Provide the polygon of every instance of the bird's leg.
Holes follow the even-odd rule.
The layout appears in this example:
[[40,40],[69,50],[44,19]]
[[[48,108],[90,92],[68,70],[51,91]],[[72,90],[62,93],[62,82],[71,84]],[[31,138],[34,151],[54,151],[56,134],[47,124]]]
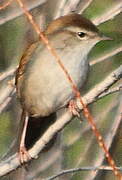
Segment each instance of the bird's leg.
[[72,99],[71,101],[70,99],[69,106],[68,107],[71,113],[76,116],[80,117],[80,112],[79,114],[78,108],[76,102]]
[[26,133],[28,122],[28,120],[29,118],[27,113],[23,112],[22,114],[22,118],[24,118],[24,123],[21,137],[20,141],[19,150],[19,156],[21,164],[24,164],[22,163],[26,162],[31,159],[31,157],[28,152],[25,146],[25,141]]

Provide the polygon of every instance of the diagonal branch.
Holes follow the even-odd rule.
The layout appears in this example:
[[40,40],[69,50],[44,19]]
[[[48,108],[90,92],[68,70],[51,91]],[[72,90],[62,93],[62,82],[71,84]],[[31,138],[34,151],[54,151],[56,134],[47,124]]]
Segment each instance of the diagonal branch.
[[101,15],[93,19],[92,20],[95,25],[98,25],[107,21],[111,19],[112,19],[121,12],[122,12],[122,1],[121,0],[117,2],[116,0],[115,4],[111,7],[109,8],[111,9],[108,9]]
[[9,86],[6,86],[5,90],[2,90],[4,91],[0,93],[2,94],[0,97],[0,104],[2,104],[5,100],[7,96],[10,96],[11,92],[12,94],[13,88],[11,85],[7,85]]
[[11,101],[12,99],[13,94],[14,95],[16,91],[15,88],[12,88],[10,93],[9,91],[5,98],[4,100],[5,101],[1,103],[0,106],[0,113],[4,112],[3,111]]
[[[96,171],[101,170],[108,171],[112,171],[112,168],[108,166],[96,166],[94,167],[85,167],[75,168],[71,169],[63,170],[59,173],[55,175],[45,179],[43,180],[52,180],[66,174],[69,174],[82,171]],[[122,170],[122,167],[117,167],[118,170]]]
[[80,92],[76,84],[63,64],[60,58],[53,47],[51,45],[49,41],[42,31],[41,30],[38,25],[34,20],[32,15],[31,15],[27,9],[27,8],[21,0],[16,0],[21,8],[23,9],[24,13],[29,21],[32,25],[35,30],[35,31],[39,36],[40,40],[43,40],[44,43],[51,54],[52,56],[53,54],[54,59],[62,70],[62,71],[67,79],[69,83],[70,84],[74,94],[77,98],[78,99],[80,104],[83,108],[83,112],[85,117],[88,121],[91,126],[93,132],[96,137],[97,140],[99,145],[101,148],[105,153],[107,159],[110,165],[113,169],[113,171],[114,175],[120,179],[122,178],[122,174],[116,169],[116,165],[107,148],[104,142],[103,138],[99,132],[94,122],[94,119],[91,114],[89,110],[84,102],[81,97]]
[[[68,110],[64,112],[61,117],[59,117],[57,121],[52,125],[51,125],[41,138],[37,141],[33,147],[29,150],[29,154],[30,154],[32,158],[37,158],[38,155],[40,151],[42,151],[46,145],[52,138],[55,134],[63,129],[65,125],[71,121],[73,116],[72,115],[69,111],[70,110]],[[107,89],[114,83],[122,76],[122,65],[114,71],[107,77],[106,76],[105,80],[100,83],[88,93],[83,97],[83,100],[86,104],[87,105],[92,103],[100,99],[96,97],[98,97],[101,94]],[[17,168],[20,164],[17,152],[16,154],[15,154],[6,160],[1,162],[0,165],[0,176],[2,176]],[[79,107],[82,111],[82,107],[80,106]]]
[[82,14],[85,9],[91,4],[93,0],[83,0],[79,3],[78,7],[77,12],[81,14]]
[[[118,103],[119,107],[118,105],[117,115],[114,118],[114,120],[112,124],[110,126],[108,134],[106,136],[105,141],[108,149],[112,148],[111,145],[112,147],[113,140],[115,137],[120,126],[120,124],[122,120],[122,114],[121,116],[122,108],[122,96],[120,96],[119,105]],[[94,166],[99,166],[103,164],[101,163],[103,163],[105,159],[102,152],[100,150],[98,154],[97,154],[99,158],[97,158],[94,162]],[[90,172],[87,175],[86,179],[88,178],[90,180],[94,180],[99,172],[97,169],[94,173]]]
[[113,56],[121,52],[122,52],[122,45],[119,47],[115,47],[117,48],[113,49],[109,52],[108,52],[100,57],[92,59],[90,63],[91,66],[101,62],[108,58]]
[[[9,13],[9,10],[6,14],[6,16],[2,17],[1,15],[0,19],[0,25],[4,24],[5,23],[18,17],[22,15],[23,15],[23,11],[20,9],[16,7],[17,8],[12,8],[12,9]],[[37,8],[39,6],[44,4],[47,0],[40,0],[36,1],[31,1],[31,2],[30,4],[28,0],[27,4],[27,8],[29,11],[35,9],[33,8]]]
[[[83,97],[84,102],[87,104],[92,103],[98,100],[100,95],[108,89],[121,78],[122,78],[122,65],[114,71],[105,78],[102,82],[98,84]],[[82,111],[82,105],[81,107],[80,103],[77,102],[77,104],[80,110],[81,109]]]
[[2,10],[6,8],[11,4],[13,0],[9,0],[9,1],[2,5],[0,5],[0,10]]
[[74,1],[71,0],[67,1],[67,2],[64,7],[63,10],[62,15],[64,15],[70,13],[71,11],[75,11],[78,3],[80,1],[78,0],[72,0]]
[[100,98],[101,98],[108,95],[118,92],[121,90],[122,90],[122,84],[121,84],[116,87],[109,89],[98,96]]
[[15,67],[11,69],[8,68],[5,72],[1,73],[0,74],[0,81],[2,81],[9,76],[13,76],[15,74],[17,67],[15,69]]

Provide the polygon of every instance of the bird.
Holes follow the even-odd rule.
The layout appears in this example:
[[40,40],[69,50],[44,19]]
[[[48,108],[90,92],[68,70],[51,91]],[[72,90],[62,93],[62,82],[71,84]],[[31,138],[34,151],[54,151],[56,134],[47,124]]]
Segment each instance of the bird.
[[[28,157],[27,150],[25,146],[25,140],[28,122],[29,118],[33,119],[33,125],[34,123],[34,119],[45,118],[58,111],[58,110],[67,108],[70,103],[75,97],[75,95],[71,86],[67,79],[66,75],[56,61],[54,56],[50,53],[43,41],[38,40],[32,44],[27,48],[20,61],[20,63],[16,73],[16,82],[17,96],[20,102],[22,108],[22,112],[21,121],[23,121],[23,128],[21,137],[19,150],[21,163],[26,162]],[[89,69],[88,55],[90,51],[99,41],[104,40],[109,40],[110,38],[103,35],[95,25],[91,21],[79,14],[71,13],[60,17],[52,21],[47,27],[43,33],[48,39],[51,45],[55,50],[62,62],[64,66],[73,80],[79,90],[81,90],[84,85],[88,75]],[[40,124],[43,130],[43,123]],[[49,122],[48,118],[44,120]]]

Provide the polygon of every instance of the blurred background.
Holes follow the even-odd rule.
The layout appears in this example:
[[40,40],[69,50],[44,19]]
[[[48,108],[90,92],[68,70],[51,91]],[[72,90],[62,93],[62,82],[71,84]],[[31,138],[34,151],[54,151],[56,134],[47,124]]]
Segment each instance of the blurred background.
[[[107,41],[98,43],[93,49],[89,55],[89,61],[92,62],[96,60],[101,62],[96,63],[91,66],[88,81],[81,93],[84,94],[100,82],[115,69],[122,64],[122,0],[106,0],[102,1],[98,0],[23,0],[23,1],[30,11],[34,18],[43,31],[48,23],[52,20],[62,15],[67,14],[72,11],[75,11],[97,23],[100,30],[106,35],[112,38],[114,41]],[[0,11],[0,73],[9,72],[2,80],[0,78],[0,107],[2,107],[0,110],[0,157],[3,158],[6,153],[10,151],[15,143],[20,117],[20,106],[15,94],[13,92],[13,88],[11,87],[10,80],[13,80],[15,70],[23,53],[30,44],[38,39],[36,33],[16,2],[14,0],[8,7]],[[37,180],[51,176],[64,169],[89,166],[93,167],[95,166],[108,165],[103,152],[100,148],[86,119],[82,117],[83,121],[82,123],[76,118],[63,129],[60,136],[52,149],[46,153],[40,153],[39,159],[32,161],[29,165],[29,169],[26,175],[26,180],[33,179]],[[116,162],[117,166],[122,166],[122,127],[120,115],[122,112],[122,90],[113,94],[107,96],[89,106],[98,128],[105,140],[107,146],[110,151],[112,156]],[[66,179],[77,180],[112,180],[116,179],[112,171],[105,171],[101,170],[99,171],[83,171],[62,176],[56,179],[68,180]],[[13,179],[11,175],[8,175],[0,179]],[[1,0],[0,5],[1,5],[7,2],[7,0]],[[103,16],[106,20],[105,22],[99,21]],[[116,86],[122,83],[120,79]],[[19,173],[15,179],[20,179]]]

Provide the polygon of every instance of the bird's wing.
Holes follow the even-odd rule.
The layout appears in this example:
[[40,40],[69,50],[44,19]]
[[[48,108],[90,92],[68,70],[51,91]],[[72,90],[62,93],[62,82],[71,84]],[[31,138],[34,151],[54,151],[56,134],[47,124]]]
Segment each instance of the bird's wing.
[[37,46],[39,42],[38,42],[31,44],[26,50],[22,57],[21,58],[18,69],[17,68],[15,80],[15,85],[17,85],[22,76],[23,76],[26,64],[27,64],[33,52]]

